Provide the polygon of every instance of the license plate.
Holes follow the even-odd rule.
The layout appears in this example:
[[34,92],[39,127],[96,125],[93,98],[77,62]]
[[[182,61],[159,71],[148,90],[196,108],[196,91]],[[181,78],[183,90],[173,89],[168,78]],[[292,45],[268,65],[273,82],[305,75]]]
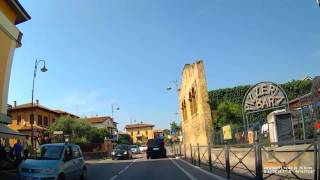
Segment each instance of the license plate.
[[120,157],[118,156],[122,156],[119,154],[117,155],[116,156]]
[[159,150],[159,148],[153,148],[153,150]]

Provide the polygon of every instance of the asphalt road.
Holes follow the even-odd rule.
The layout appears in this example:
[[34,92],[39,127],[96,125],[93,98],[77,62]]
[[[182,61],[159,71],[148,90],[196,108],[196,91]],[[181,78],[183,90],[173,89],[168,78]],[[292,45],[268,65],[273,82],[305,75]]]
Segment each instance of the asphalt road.
[[209,173],[206,173],[198,168],[192,166],[179,159],[158,159],[148,160],[144,157],[140,157],[132,160],[108,160],[92,161],[88,163],[88,180],[152,180],[208,180],[210,179],[215,180],[219,180],[224,179]]

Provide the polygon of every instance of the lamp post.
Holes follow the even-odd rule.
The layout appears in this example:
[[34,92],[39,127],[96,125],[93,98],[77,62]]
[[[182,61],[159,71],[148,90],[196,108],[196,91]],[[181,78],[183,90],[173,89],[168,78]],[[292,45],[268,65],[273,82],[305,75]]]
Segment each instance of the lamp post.
[[32,151],[33,154],[34,150],[34,145],[35,147],[34,138],[34,126],[33,128],[34,120],[33,108],[34,106],[34,91],[35,81],[37,70],[38,64],[42,62],[43,63],[43,67],[41,69],[42,72],[46,72],[48,69],[47,70],[45,60],[40,60],[36,59],[34,68],[34,72],[32,88],[32,92],[31,109],[30,121],[31,127],[31,139]]
[[[112,116],[112,121],[114,117],[114,112],[115,110],[119,111],[120,109],[118,104],[117,103],[113,103],[111,104]],[[114,110],[114,107],[116,104],[116,108]]]

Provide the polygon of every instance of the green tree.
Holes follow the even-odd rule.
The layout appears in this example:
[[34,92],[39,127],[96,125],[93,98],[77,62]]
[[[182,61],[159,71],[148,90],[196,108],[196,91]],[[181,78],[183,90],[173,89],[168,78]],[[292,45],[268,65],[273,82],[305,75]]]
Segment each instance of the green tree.
[[241,106],[238,104],[230,102],[223,102],[219,104],[216,111],[214,111],[214,117],[216,120],[218,127],[221,127],[228,124],[232,125],[233,127],[237,127],[241,125],[242,123],[242,117]]
[[129,145],[133,144],[133,141],[130,135],[126,134],[119,134],[118,143],[119,144],[131,144]]
[[178,132],[176,133],[180,132],[181,128],[180,124],[179,126],[174,120],[171,124],[170,122],[170,130],[173,131]]
[[[63,131],[64,135],[68,135],[70,136],[69,141],[73,143],[83,145],[81,144],[96,143],[103,143],[105,137],[110,138],[110,133],[108,133],[106,129],[100,128],[102,129],[92,127],[89,122],[85,119],[79,119],[73,118],[69,116],[65,116],[57,119],[54,124],[51,125],[49,129],[50,134],[53,134],[54,131]],[[59,141],[63,141],[63,139],[59,139]]]

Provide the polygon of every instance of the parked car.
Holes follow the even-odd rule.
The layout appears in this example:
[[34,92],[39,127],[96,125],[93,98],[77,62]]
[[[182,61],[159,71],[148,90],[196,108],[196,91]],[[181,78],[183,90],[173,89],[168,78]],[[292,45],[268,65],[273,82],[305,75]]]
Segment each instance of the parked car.
[[147,151],[147,159],[152,158],[152,159],[155,158],[165,158],[166,156],[166,150],[164,145],[164,141],[161,139],[150,139],[149,141],[148,139],[147,148],[148,146]]
[[139,146],[135,145],[131,145],[130,148],[132,153],[135,154],[139,154],[140,152]]
[[147,146],[145,145],[143,145],[139,147],[141,153],[142,152],[146,152],[147,148]]
[[56,144],[49,144],[41,145],[35,159],[28,159],[24,161],[20,164],[18,168],[19,172],[19,179],[24,180],[47,179],[59,180],[72,179],[86,179],[87,175],[87,169],[80,147],[77,145],[71,144],[60,143]]
[[132,153],[129,145],[123,144],[118,144],[112,152],[111,155],[112,153],[112,157],[113,161],[115,159],[132,159]]

